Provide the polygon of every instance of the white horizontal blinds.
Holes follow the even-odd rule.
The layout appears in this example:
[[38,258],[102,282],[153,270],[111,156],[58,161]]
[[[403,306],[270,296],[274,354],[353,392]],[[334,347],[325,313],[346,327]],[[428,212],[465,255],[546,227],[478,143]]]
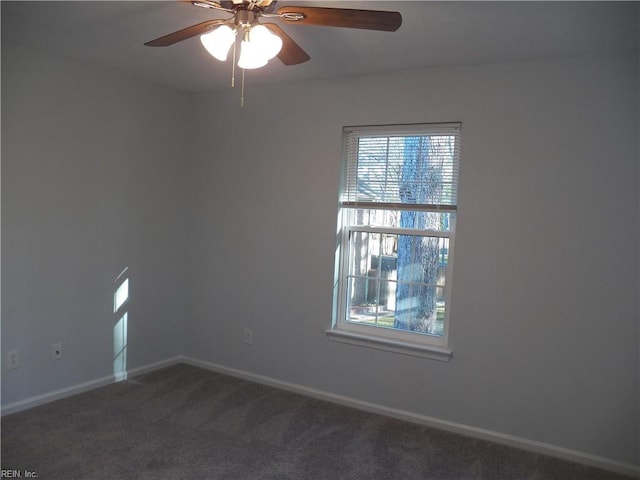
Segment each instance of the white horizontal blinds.
[[369,208],[373,206],[404,209],[412,208],[454,211],[457,203],[460,145],[460,124],[427,124],[386,127],[365,127],[345,128],[345,164],[342,205]]

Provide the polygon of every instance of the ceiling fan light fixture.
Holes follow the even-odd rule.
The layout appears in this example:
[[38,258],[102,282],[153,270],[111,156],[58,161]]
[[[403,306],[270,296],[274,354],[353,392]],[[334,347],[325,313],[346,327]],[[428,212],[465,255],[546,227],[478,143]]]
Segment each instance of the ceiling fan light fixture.
[[282,47],[282,41],[280,37],[270,32],[268,28],[263,25],[258,24],[244,29],[244,37],[241,43],[240,57],[238,63],[239,67],[245,69],[253,69],[265,66],[269,60],[277,55]]
[[274,11],[275,0],[189,0],[193,5],[198,7],[223,11],[233,15],[232,18],[207,20],[144,43],[148,47],[165,47],[200,35],[203,46],[218,60],[225,61],[232,45],[234,48],[234,60],[236,56],[235,40],[237,32],[242,32],[241,52],[238,66],[242,68],[258,68],[267,64],[268,60],[276,56],[285,65],[297,65],[310,60],[309,55],[276,23],[259,24],[260,18],[278,19],[286,23],[385,31],[390,32],[395,31],[403,24],[400,12],[327,7],[293,6],[283,7]]
[[226,61],[228,53],[235,40],[236,32],[235,30],[227,25],[222,25],[211,32],[201,35],[200,38],[201,42],[207,51],[215,58],[221,61]]
[[263,25],[255,25],[250,31],[249,35],[250,35],[251,42],[259,44],[262,53],[268,60],[274,58],[279,53],[282,48],[283,43],[281,38],[271,32],[268,28]]
[[242,40],[240,50],[240,56],[238,62],[238,66],[243,69],[254,69],[262,67],[267,64],[268,60],[262,51],[259,44],[255,42],[247,40]]

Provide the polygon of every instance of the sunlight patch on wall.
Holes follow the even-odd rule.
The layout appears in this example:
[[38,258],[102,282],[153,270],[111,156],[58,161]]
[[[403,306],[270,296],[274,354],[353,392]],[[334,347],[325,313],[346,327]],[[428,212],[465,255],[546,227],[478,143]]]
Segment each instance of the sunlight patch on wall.
[[128,268],[125,268],[115,280],[114,301],[114,316],[118,319],[113,328],[113,373],[116,381],[121,381],[127,379],[127,343],[128,321],[128,313],[127,309],[129,300],[129,287]]
[[127,302],[129,295],[129,281],[127,277],[115,291],[114,300],[114,312],[118,312],[119,309]]
[[127,379],[127,329],[128,313],[124,312],[123,316],[119,320],[114,327],[113,335],[114,341],[114,358],[113,362],[114,376],[117,382]]

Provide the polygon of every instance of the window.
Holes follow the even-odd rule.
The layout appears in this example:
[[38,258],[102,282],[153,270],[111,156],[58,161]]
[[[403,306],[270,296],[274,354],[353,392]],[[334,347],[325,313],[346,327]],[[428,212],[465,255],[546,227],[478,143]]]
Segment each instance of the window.
[[451,354],[448,343],[452,264],[454,247],[460,146],[460,124],[424,124],[395,126],[349,127],[344,129],[343,143],[344,153],[338,220],[338,239],[333,326],[327,333],[335,340],[416,355],[448,360]]

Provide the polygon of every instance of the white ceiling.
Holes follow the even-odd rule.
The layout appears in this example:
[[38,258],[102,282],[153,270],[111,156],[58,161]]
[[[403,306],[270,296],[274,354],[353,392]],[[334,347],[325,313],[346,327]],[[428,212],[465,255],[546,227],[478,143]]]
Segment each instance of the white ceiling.
[[[289,35],[310,54],[311,60],[298,66],[285,66],[275,59],[262,69],[246,72],[252,83],[292,81],[303,79],[322,78],[434,66],[502,62],[564,56],[638,52],[639,2],[526,2],[344,1],[278,1],[277,7],[288,5],[323,6],[400,11],[404,22],[396,33],[297,25],[282,25]],[[229,17],[223,12],[198,8],[186,2],[158,1],[1,1],[2,40],[89,62],[170,87],[191,91],[205,91],[229,86],[232,64],[219,62],[207,54],[196,37],[168,47],[145,47],[144,42],[208,19]]]

